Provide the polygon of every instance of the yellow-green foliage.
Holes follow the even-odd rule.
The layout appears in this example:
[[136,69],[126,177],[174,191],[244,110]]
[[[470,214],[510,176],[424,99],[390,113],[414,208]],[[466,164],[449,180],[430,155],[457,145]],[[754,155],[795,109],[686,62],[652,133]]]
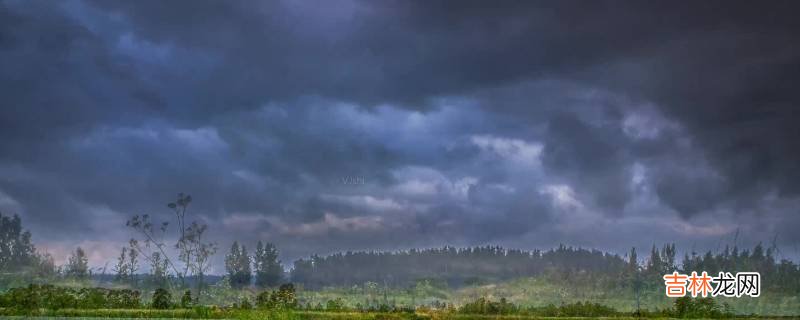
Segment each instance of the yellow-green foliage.
[[359,312],[336,312],[314,311],[273,310],[255,310],[251,311],[243,311],[236,314],[236,318],[247,320],[265,319],[272,320],[416,320],[431,319],[431,316],[426,314],[406,313]]
[[215,308],[211,308],[203,310],[193,309],[172,309],[168,310],[146,309],[63,309],[53,310],[45,309],[29,310],[22,314],[17,310],[9,308],[4,308],[0,310],[0,316],[29,316],[52,317],[87,317],[110,318],[186,318],[217,319],[230,318],[234,316],[233,312]]
[[107,308],[112,309],[135,308],[140,307],[140,295],[138,291],[125,289],[119,290],[103,288],[83,288],[77,289],[44,285],[30,285],[26,287],[13,288],[0,295],[0,307],[22,310],[33,310],[41,308],[50,309],[66,309],[70,308],[81,309],[90,309]]
[[[590,302],[610,307],[622,312],[631,313],[636,311],[636,299],[633,290],[629,287],[613,285],[614,279],[598,279],[577,274],[562,282],[548,276],[524,278],[484,285],[477,285],[453,289],[439,287],[428,285],[420,285],[409,288],[384,288],[380,285],[373,291],[365,290],[364,286],[354,286],[350,288],[326,288],[319,290],[298,290],[298,300],[302,306],[324,309],[328,301],[339,299],[348,308],[361,307],[365,309],[376,308],[384,303],[397,306],[431,306],[437,304],[461,306],[482,297],[495,301],[505,298],[508,302],[523,307],[544,307],[550,305],[558,306],[580,302]],[[720,304],[727,303],[734,313],[744,315],[755,314],[759,315],[792,316],[800,315],[800,295],[777,294],[764,291],[759,298],[746,297],[738,298],[715,298]],[[639,308],[652,311],[672,308],[675,299],[666,297],[662,285],[643,288],[639,296]]]

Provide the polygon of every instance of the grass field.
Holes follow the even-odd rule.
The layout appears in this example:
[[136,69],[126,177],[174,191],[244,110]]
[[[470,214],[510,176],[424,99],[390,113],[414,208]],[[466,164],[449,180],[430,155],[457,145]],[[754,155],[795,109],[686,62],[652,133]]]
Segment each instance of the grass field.
[[[517,315],[473,315],[438,313],[429,314],[421,313],[412,314],[406,313],[383,313],[371,312],[367,313],[357,312],[326,312],[304,311],[282,312],[256,311],[234,313],[223,319],[264,320],[522,320],[545,319],[561,320],[576,319],[604,319],[627,320],[639,319],[634,317],[595,318],[573,317],[541,317]],[[82,319],[106,319],[110,318],[119,319],[186,319],[181,313],[176,313],[146,316],[141,313],[132,313],[115,316],[107,315],[103,316],[97,315],[93,316],[79,315],[25,316],[4,316],[3,319],[25,319],[40,320],[67,319],[73,320]],[[746,320],[753,319],[781,319],[797,319],[792,317],[737,317],[736,319]],[[659,318],[663,320],[672,318]]]
[[[548,305],[559,305],[578,302],[587,302],[598,303],[625,312],[633,312],[636,308],[636,298],[631,290],[609,290],[590,282],[583,285],[571,285],[567,287],[543,278],[522,278],[494,284],[471,286],[455,289],[441,288],[430,285],[419,285],[413,290],[387,290],[385,294],[381,291],[372,293],[344,288],[328,288],[321,290],[298,292],[298,298],[313,305],[318,303],[324,305],[326,301],[339,298],[349,306],[368,305],[368,301],[380,301],[387,300],[389,304],[402,305],[428,305],[438,302],[460,305],[481,297],[493,300],[504,298],[510,302],[521,306],[540,307]],[[763,292],[759,298],[744,297],[740,298],[716,298],[721,303],[728,303],[735,314],[744,315],[754,314],[761,315],[786,316],[800,315],[800,293],[794,296],[784,295],[773,295],[768,292]],[[670,308],[675,300],[665,296],[663,287],[642,291],[639,298],[640,308],[650,310]]]
[[[251,304],[255,302],[255,296],[259,291],[252,288],[234,289],[222,282],[208,287],[200,303],[209,307],[164,310],[148,309],[150,294],[143,297],[142,309],[67,309],[49,310],[43,309],[25,314],[42,317],[57,318],[125,318],[148,319],[171,318],[243,319],[310,320],[343,320],[347,319],[382,320],[424,319],[441,320],[500,319],[543,319],[547,317],[524,315],[477,315],[454,313],[453,309],[481,298],[496,301],[502,299],[517,306],[521,309],[530,307],[561,306],[579,302],[590,302],[610,307],[618,311],[620,316],[614,319],[624,319],[636,309],[636,299],[631,289],[609,289],[598,282],[587,281],[563,285],[547,278],[522,278],[503,282],[454,288],[425,281],[418,282],[416,286],[407,288],[372,288],[368,290],[362,286],[327,288],[316,290],[305,290],[299,287],[296,293],[301,310],[242,310],[234,307],[246,300]],[[715,298],[719,304],[728,304],[731,310],[741,318],[751,315],[787,317],[800,315],[800,295],[788,295],[776,296],[763,291],[759,298]],[[665,297],[661,287],[640,291],[639,302],[641,309],[653,311],[671,308],[675,300]],[[416,312],[367,312],[349,311],[331,312],[330,300],[338,301],[341,310],[387,310],[375,308],[382,305],[394,306],[400,309],[411,310],[411,306],[417,306]],[[0,308],[0,318],[21,314],[13,310]],[[181,291],[173,291],[173,302],[180,296]],[[426,306],[439,306],[432,309]]]

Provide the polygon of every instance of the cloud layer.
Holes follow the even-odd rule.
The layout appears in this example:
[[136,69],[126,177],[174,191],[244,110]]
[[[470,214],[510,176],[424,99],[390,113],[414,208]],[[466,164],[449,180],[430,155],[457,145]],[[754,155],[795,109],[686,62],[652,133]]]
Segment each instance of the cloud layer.
[[710,249],[731,241],[738,228],[744,243],[777,240],[788,257],[797,257],[800,183],[800,129],[796,89],[800,60],[795,3],[708,2],[682,5],[667,2],[627,3],[596,1],[508,2],[500,6],[483,2],[343,1],[325,6],[305,1],[249,2],[75,1],[59,2],[0,1],[0,211],[21,214],[40,245],[61,256],[74,245],[90,246],[96,266],[110,259],[131,234],[117,231],[132,214],[146,213],[168,219],[166,205],[179,191],[193,194],[192,216],[211,225],[211,236],[225,248],[233,239],[251,244],[258,240],[276,241],[286,259],[330,251],[496,243],[522,248],[545,247],[564,243],[624,252],[627,247],[669,242]]

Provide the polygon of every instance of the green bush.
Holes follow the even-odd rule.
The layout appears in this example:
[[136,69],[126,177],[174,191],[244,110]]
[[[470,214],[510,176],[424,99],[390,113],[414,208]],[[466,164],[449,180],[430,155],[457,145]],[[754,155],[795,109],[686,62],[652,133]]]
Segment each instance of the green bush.
[[252,305],[247,297],[243,297],[241,303],[239,304],[239,308],[243,310],[248,310],[252,309],[253,306]]
[[181,308],[191,308],[193,304],[191,293],[191,290],[185,290],[184,294],[182,295],[180,304]]
[[170,309],[172,302],[172,298],[170,293],[166,290],[162,288],[157,288],[154,293],[151,304],[152,309]]
[[346,309],[345,303],[343,299],[341,298],[335,298],[337,299],[332,299],[327,301],[325,308],[326,311],[342,311]]
[[126,289],[120,290],[111,290],[107,292],[107,303],[106,307],[113,309],[134,309],[140,307],[140,292],[138,291]]
[[609,317],[622,315],[621,313],[610,307],[595,303],[587,303],[580,302],[556,306],[551,304],[543,307],[535,307],[524,309],[507,301],[504,297],[498,301],[492,301],[482,297],[472,302],[467,303],[458,309],[458,313],[467,314],[494,315],[526,315],[546,317]]
[[482,297],[472,302],[467,303],[459,309],[459,313],[472,314],[513,314],[518,311],[518,307],[511,303],[507,302],[505,298],[501,298],[500,302],[491,301],[483,297]]
[[190,318],[213,319],[229,319],[234,317],[234,314],[228,311],[217,308],[197,307],[193,309],[176,309],[166,310],[144,309],[71,309],[49,310],[43,309],[25,313],[9,309],[0,309],[0,317],[11,316],[30,316],[63,318],[67,317],[74,318],[141,318],[145,319],[168,318]]
[[619,315],[619,312],[612,308],[596,303],[584,302],[578,302],[576,303],[567,304],[557,307],[550,305],[542,309],[532,309],[534,314],[542,316],[567,317],[607,317]]
[[264,309],[274,309],[278,308],[289,309],[295,309],[297,306],[297,301],[295,293],[295,287],[291,284],[282,284],[277,291],[264,291],[257,295],[256,300],[256,307]]
[[702,298],[680,297],[675,300],[671,314],[671,316],[678,318],[722,318],[733,317],[733,313],[729,309],[727,305],[721,306],[715,302],[712,298]]
[[72,308],[73,309],[113,309],[136,308],[140,306],[140,293],[131,289],[117,290],[102,288],[88,288],[76,289],[60,287],[49,285],[30,285],[26,287],[13,288],[0,295],[0,307],[13,308],[19,310],[32,310],[41,308],[53,310]]

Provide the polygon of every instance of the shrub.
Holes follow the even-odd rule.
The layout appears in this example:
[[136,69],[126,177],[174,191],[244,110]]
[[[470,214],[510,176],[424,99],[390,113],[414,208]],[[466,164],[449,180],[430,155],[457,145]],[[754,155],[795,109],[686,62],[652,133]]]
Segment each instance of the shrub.
[[293,309],[297,307],[297,302],[295,294],[295,287],[291,284],[282,284],[277,291],[265,291],[256,296],[256,306],[260,308],[270,309],[279,308]]
[[181,303],[180,301],[181,308],[191,308],[193,304],[191,293],[191,290],[186,290],[182,296],[181,299]]
[[702,298],[680,297],[675,300],[671,314],[673,317],[680,318],[715,318],[732,317],[733,315],[731,311],[724,307],[719,305],[711,298]]
[[514,304],[507,302],[505,298],[501,298],[500,302],[491,301],[482,297],[472,302],[466,304],[459,309],[459,313],[474,314],[512,314],[517,312],[518,308]]
[[325,310],[330,311],[342,311],[346,309],[345,304],[342,298],[335,298],[337,299],[332,299],[327,301],[326,305]]
[[14,288],[0,295],[0,307],[14,308],[19,310],[26,309],[32,310],[41,308],[49,310],[70,309],[118,309],[135,308],[140,306],[140,292],[132,290],[115,290],[103,288],[84,288],[76,290],[71,288],[57,287],[50,285],[30,285],[26,287]]
[[27,288],[13,288],[5,294],[9,296],[8,300],[8,304],[3,307],[10,307],[20,311],[32,311],[40,307],[40,297],[38,293],[37,286],[32,285]]
[[162,288],[157,288],[154,293],[151,304],[151,307],[155,309],[170,309],[171,305],[172,298],[170,293],[166,290]]
[[578,302],[576,303],[568,304],[560,306],[558,316],[575,317],[593,317],[612,316],[617,315],[618,312],[614,309],[597,303],[593,303],[585,302],[587,303]]
[[280,285],[277,295],[277,300],[283,307],[288,308],[295,308],[297,304],[294,285],[290,283],[286,284]]
[[106,307],[113,309],[134,309],[140,307],[140,292],[134,290],[124,289],[122,290],[110,290],[107,292]]
[[505,315],[512,314],[525,314],[546,317],[607,317],[620,316],[619,312],[610,307],[595,303],[587,303],[580,302],[556,306],[552,304],[542,307],[536,307],[525,309],[524,310],[503,298],[498,301],[492,301],[482,297],[472,302],[466,304],[458,309],[458,313],[471,314]]
[[256,296],[256,306],[259,308],[271,308],[271,303],[270,299],[271,293],[268,291],[263,291]]
[[241,302],[239,306],[240,309],[247,310],[252,309],[253,306],[252,305],[247,297],[243,297]]
[[85,309],[96,309],[103,308],[107,303],[106,297],[108,289],[100,288],[82,288],[78,290],[78,308]]

